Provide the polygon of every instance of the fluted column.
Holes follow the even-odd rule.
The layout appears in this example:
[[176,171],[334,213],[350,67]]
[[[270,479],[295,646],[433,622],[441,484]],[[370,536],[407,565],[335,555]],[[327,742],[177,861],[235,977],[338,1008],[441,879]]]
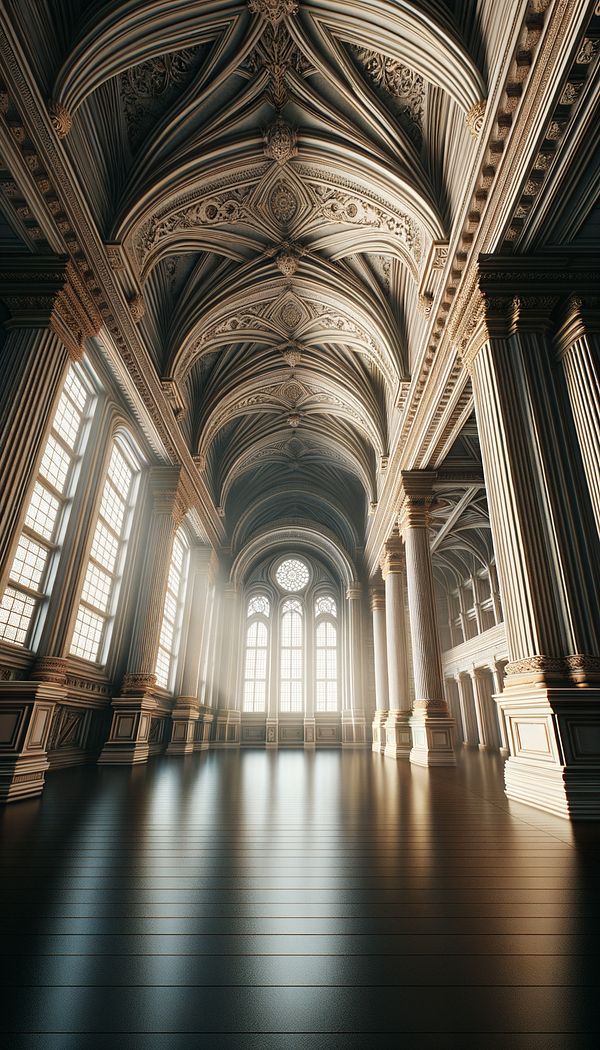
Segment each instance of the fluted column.
[[349,586],[346,591],[347,609],[347,623],[349,662],[349,695],[346,708],[342,710],[342,747],[364,747],[366,740],[366,733],[364,709],[362,596],[362,587],[356,583]]
[[201,664],[207,627],[207,600],[209,589],[209,574],[212,552],[211,547],[193,547],[190,553],[190,563],[188,573],[188,590],[189,615],[187,621],[187,628],[182,657],[183,664],[180,689],[171,716],[171,739],[167,748],[167,754],[187,754],[194,750],[197,737],[197,723],[201,716],[200,686]]
[[[2,323],[6,334],[0,350],[0,369],[2,392],[0,399],[0,596],[4,593],[14,551],[27,509],[29,494],[40,463],[50,425],[70,361],[80,359],[86,338],[98,333],[101,321],[80,285],[74,268],[64,257],[3,253],[0,263],[0,300],[10,316]],[[41,795],[48,763],[47,748],[55,707],[66,699],[66,660],[48,656],[36,663],[32,680],[0,682],[0,720],[4,731],[0,757],[0,801],[9,801]]]
[[507,293],[512,274],[504,278],[496,260],[485,260],[480,278],[479,313],[463,343],[463,358],[471,374],[493,537],[502,594],[509,658],[504,691],[499,700],[511,753],[504,770],[507,796],[568,817],[600,816],[600,605],[597,567],[600,562],[598,535],[573,452],[570,425],[561,409],[562,395],[551,336],[552,316],[558,297],[544,271],[531,295],[526,286],[516,298]]
[[140,580],[137,606],[131,633],[131,640],[126,672],[123,680],[121,695],[113,699],[113,717],[109,736],[98,761],[102,764],[132,764],[146,761],[149,754],[149,737],[152,715],[157,708],[154,692],[156,688],[156,675],[155,671],[169,570],[175,533],[183,518],[186,508],[179,488],[179,467],[158,467],[149,471],[149,519],[145,542],[145,556]]
[[409,759],[412,741],[410,722],[411,711],[404,601],[404,573],[405,569],[404,554],[400,537],[396,534],[387,541],[380,563],[385,589],[385,613],[389,711],[385,729],[386,739],[384,753],[387,757]]
[[370,591],[370,601],[373,623],[373,642],[376,707],[372,727],[372,750],[376,752],[385,752],[385,743],[386,723],[389,711],[389,700],[385,609],[386,603],[384,586],[380,584],[373,584]]
[[449,714],[444,691],[441,651],[436,616],[436,607],[429,535],[429,510],[433,497],[434,474],[426,471],[402,471],[402,500],[399,521],[399,528],[405,547],[409,614],[412,646],[415,698],[411,725],[414,739],[409,761],[422,765],[455,765],[452,736],[453,722]]
[[566,319],[557,335],[555,343],[564,372],[566,386],[597,527],[600,533],[600,302],[598,296],[586,299],[576,295],[569,300]]
[[491,712],[489,708],[489,699],[486,683],[487,672],[482,668],[472,667],[469,672],[471,680],[479,744],[481,750],[495,749],[498,745],[496,730],[491,720]]

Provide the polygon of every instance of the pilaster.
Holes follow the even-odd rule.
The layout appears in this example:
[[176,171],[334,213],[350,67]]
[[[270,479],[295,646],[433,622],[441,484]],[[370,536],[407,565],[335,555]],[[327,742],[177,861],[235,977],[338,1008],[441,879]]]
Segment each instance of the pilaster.
[[0,682],[0,803],[35,797],[42,794],[46,772],[49,765],[47,753],[48,740],[55,708],[64,697],[63,685],[50,681],[22,681]]
[[362,605],[362,588],[355,582],[346,589],[349,666],[349,683],[350,687],[349,706],[342,709],[341,727],[343,748],[365,747],[366,741],[366,728],[364,708]]

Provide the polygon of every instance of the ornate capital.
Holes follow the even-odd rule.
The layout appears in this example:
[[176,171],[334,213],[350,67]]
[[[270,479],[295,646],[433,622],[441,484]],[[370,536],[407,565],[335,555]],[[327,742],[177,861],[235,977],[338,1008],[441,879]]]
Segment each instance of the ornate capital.
[[486,107],[486,100],[480,100],[473,104],[465,116],[465,122],[472,137],[477,138],[482,130]]
[[567,300],[563,307],[563,319],[555,337],[555,347],[559,357],[568,352],[578,339],[592,333],[596,335],[600,332],[600,296],[588,295],[584,296],[573,294]]
[[68,134],[72,126],[72,116],[63,104],[56,100],[51,100],[48,104],[48,111],[52,126],[58,138],[62,139]]
[[181,479],[181,467],[152,467],[149,474],[153,510],[154,514],[170,515],[175,528],[179,527],[189,508],[189,503]]
[[360,601],[362,596],[362,589],[360,584],[353,584],[346,589],[346,599],[349,601]]
[[405,555],[403,543],[399,535],[395,535],[385,543],[380,561],[381,572],[384,580],[392,573],[402,574],[405,569]]
[[437,477],[437,473],[432,471],[417,471],[401,471],[402,483],[401,495],[402,499],[398,522],[400,534],[404,536],[407,529],[415,527],[426,528],[429,524],[429,514],[431,504],[434,498],[433,485]]
[[10,316],[9,327],[34,328],[51,328],[64,344],[73,360],[81,357],[86,339],[98,334],[102,326],[102,318],[75,266],[64,256],[16,256],[5,253],[0,266],[0,298],[9,310]]

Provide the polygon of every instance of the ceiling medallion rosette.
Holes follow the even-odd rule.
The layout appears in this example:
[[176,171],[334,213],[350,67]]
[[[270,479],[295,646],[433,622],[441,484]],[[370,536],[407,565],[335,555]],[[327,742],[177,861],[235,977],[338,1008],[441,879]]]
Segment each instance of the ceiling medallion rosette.
[[274,27],[286,18],[297,13],[299,7],[297,0],[249,0],[248,6],[251,13],[260,15],[268,21]]

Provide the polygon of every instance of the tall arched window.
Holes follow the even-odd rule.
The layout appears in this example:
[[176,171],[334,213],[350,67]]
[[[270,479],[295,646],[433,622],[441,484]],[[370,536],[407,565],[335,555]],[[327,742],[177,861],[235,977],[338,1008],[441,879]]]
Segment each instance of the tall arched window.
[[268,665],[268,626],[270,614],[270,603],[267,595],[257,595],[249,600],[247,615],[243,708],[244,712],[264,712],[266,708]]
[[337,625],[336,621],[337,613],[336,603],[332,595],[318,597],[315,603],[315,652],[316,686],[315,707],[317,712],[334,712],[338,710],[338,663],[337,640]]
[[173,682],[177,660],[177,653],[183,615],[187,577],[187,570],[189,550],[184,533],[179,529],[174,539],[163,612],[163,617],[155,671],[158,685],[166,689],[173,688]]
[[280,674],[280,711],[288,713],[297,713],[303,711],[303,610],[302,603],[297,598],[289,598],[283,603],[281,613]]

